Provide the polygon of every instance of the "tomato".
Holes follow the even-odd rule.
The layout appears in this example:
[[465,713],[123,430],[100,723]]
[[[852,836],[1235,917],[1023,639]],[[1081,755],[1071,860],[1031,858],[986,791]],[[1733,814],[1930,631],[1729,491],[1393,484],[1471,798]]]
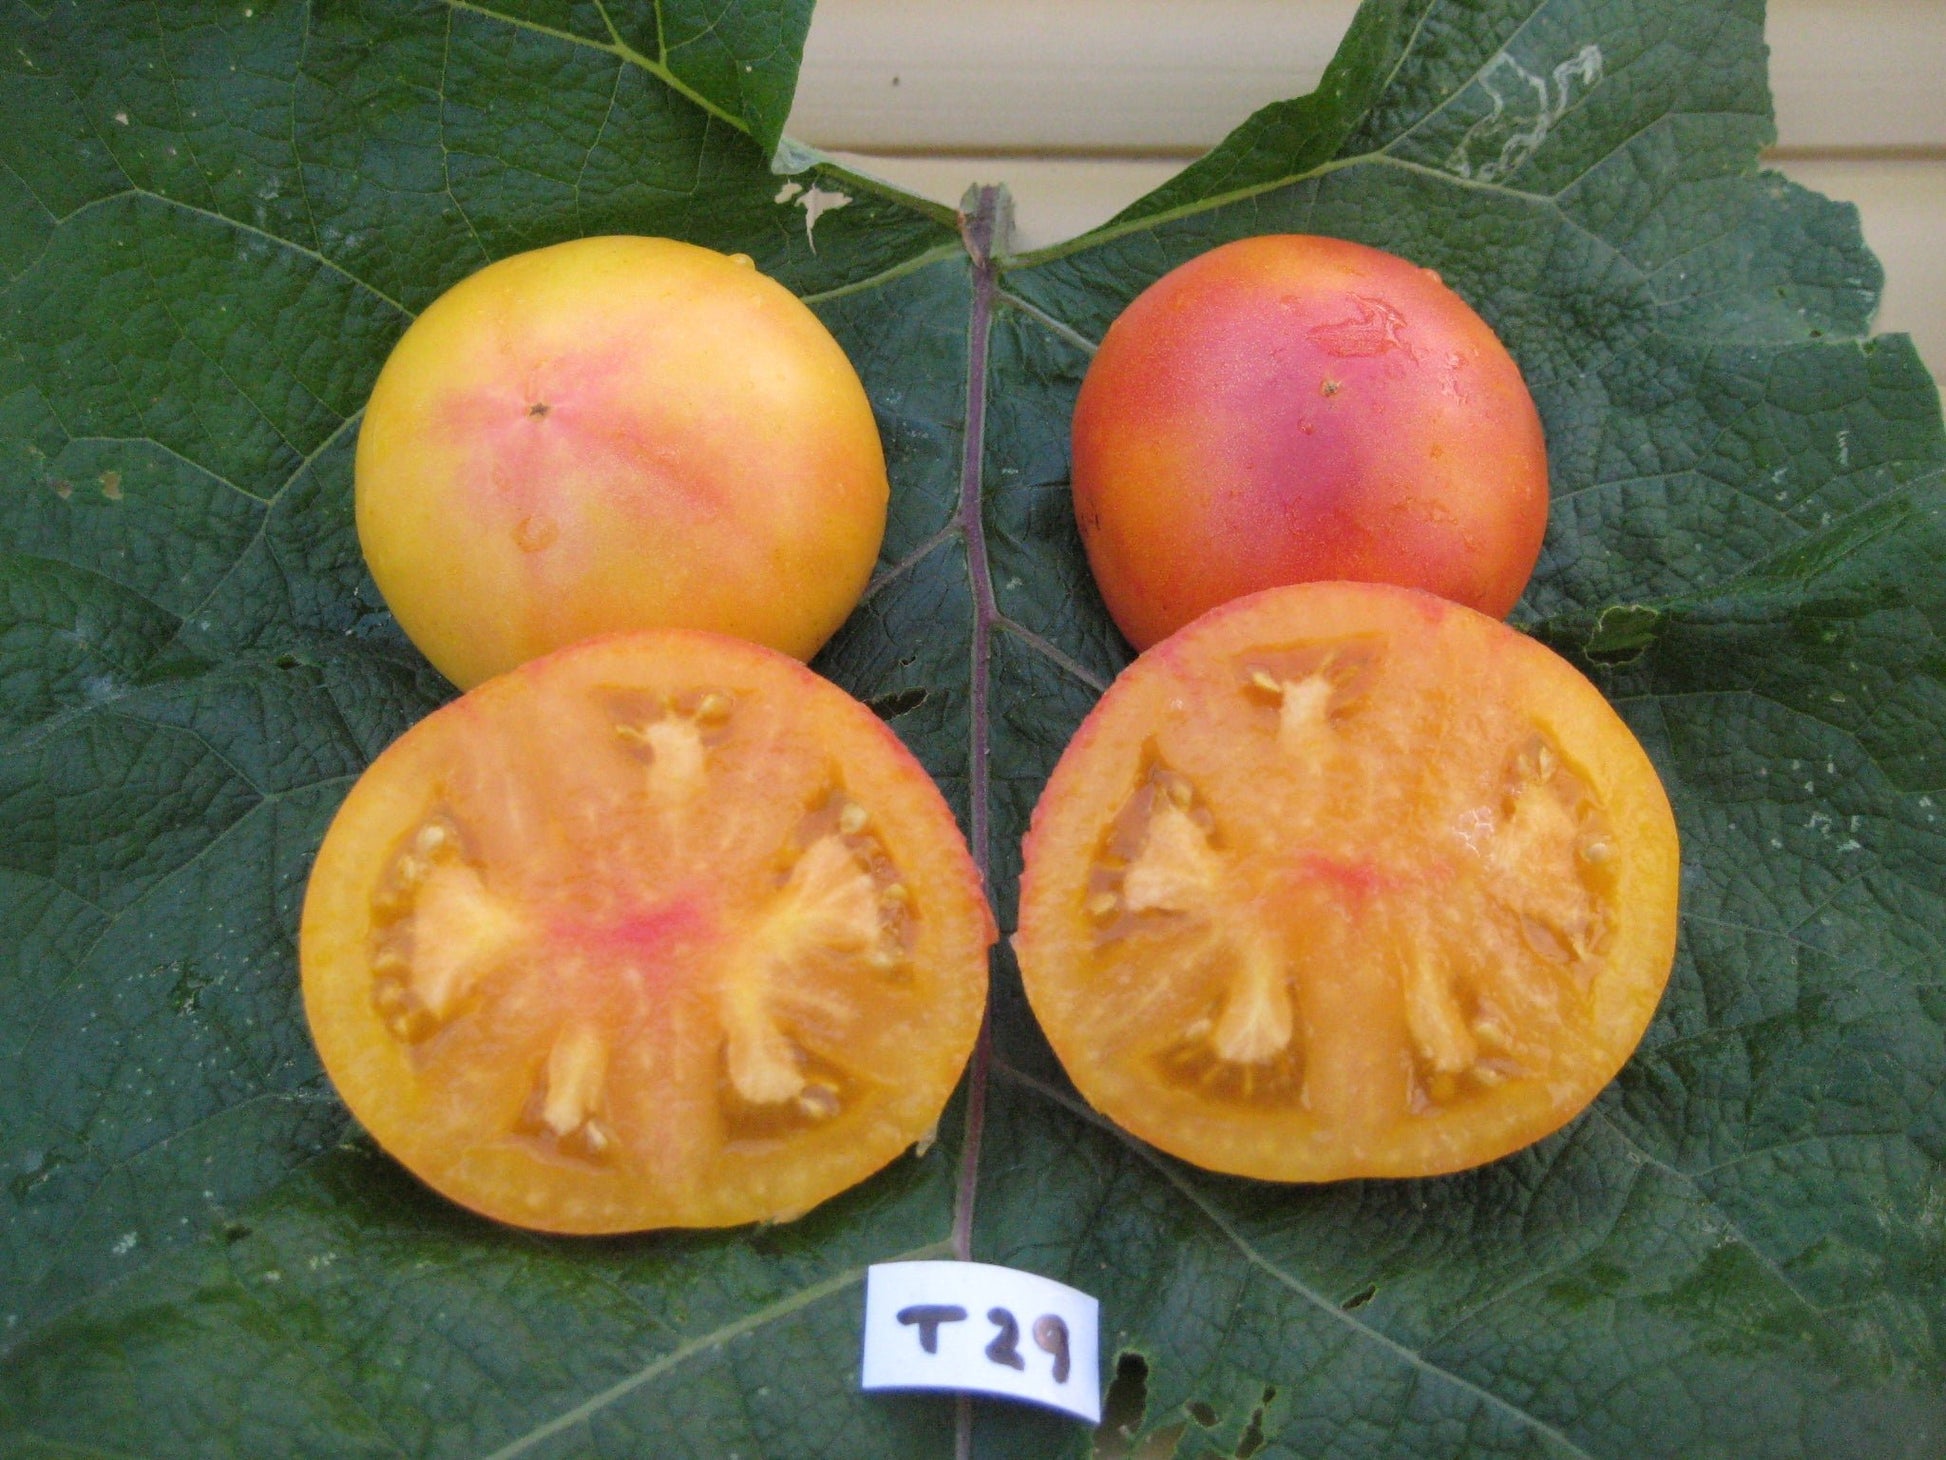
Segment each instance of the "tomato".
[[870,1174],[930,1132],[970,1052],[983,1014],[991,918],[958,825],[925,772],[870,710],[788,658],[745,642],[691,631],[648,631],[587,641],[488,682],[416,725],[375,760],[347,797],[318,854],[305,901],[300,944],[304,1004],[324,1066],[352,1111],[384,1148],[446,1196],[495,1218],[545,1230],[588,1233],[789,1219]]
[[1383,251],[1336,239],[1280,234],[1232,242],[1188,261],[1144,290],[1110,327],[1085,377],[1073,417],[1073,499],[1080,531],[1107,608],[1135,647],[1146,648],[1219,603],[1278,584],[1329,579],[1376,581],[1426,589],[1498,618],[1515,606],[1539,556],[1548,510],[1547,459],[1539,416],[1519,370],[1489,326],[1434,273]]
[[739,257],[657,237],[598,237],[555,245],[495,262],[440,296],[406,332],[383,367],[364,415],[356,453],[356,528],[374,579],[406,633],[441,671],[463,688],[582,637],[629,628],[692,627],[737,635],[807,660],[839,626],[863,593],[883,537],[889,493],[884,458],[869,400],[843,351],[804,303]]
[[1424,593],[1377,585],[1323,583],[1269,590],[1216,610],[1134,661],[1084,722],[1045,787],[1026,841],[1016,950],[1030,1003],[1077,1088],[1103,1114],[1159,1148],[1211,1169],[1280,1181],[1427,1175],[1471,1167],[1514,1151],[1563,1125],[1615,1075],[1642,1036],[1670,972],[1676,940],[1679,842],[1665,793],[1643,749],[1596,689],[1553,652],[1498,622]]

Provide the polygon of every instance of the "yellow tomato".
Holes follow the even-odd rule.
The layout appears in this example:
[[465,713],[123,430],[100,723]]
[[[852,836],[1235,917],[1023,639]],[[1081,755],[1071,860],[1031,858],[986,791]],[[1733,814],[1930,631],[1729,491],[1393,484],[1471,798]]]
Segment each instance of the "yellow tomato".
[[362,424],[356,456],[356,525],[373,577],[408,636],[454,682],[465,688],[545,652],[596,633],[647,627],[701,628],[749,639],[808,660],[844,620],[867,584],[883,535],[889,485],[870,403],[843,350],[802,302],[743,258],[657,237],[598,237],[515,255],[477,272],[436,300],[402,337],[378,378]]

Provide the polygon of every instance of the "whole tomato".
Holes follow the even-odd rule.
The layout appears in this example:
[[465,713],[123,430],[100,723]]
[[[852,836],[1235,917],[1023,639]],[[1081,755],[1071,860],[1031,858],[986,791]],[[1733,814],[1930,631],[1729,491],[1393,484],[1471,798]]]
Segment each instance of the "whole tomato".
[[1157,280],[1112,324],[1084,380],[1073,419],[1073,502],[1093,571],[1112,616],[1135,647],[1146,648],[1213,607],[1245,594],[1291,582],[1347,579],[1421,588],[1498,618],[1518,602],[1541,548],[1548,508],[1547,460],[1541,422],[1520,371],[1490,327],[1434,273],[1389,253],[1347,241],[1300,234],[1242,239],[1198,256]]
[[847,616],[868,582],[883,535],[889,493],[882,449],[869,401],[845,353],[805,304],[745,259],[667,239],[618,236],[577,240],[503,259],[462,281],[430,305],[400,340],[379,376],[362,423],[356,458],[356,518],[361,545],[378,586],[407,634],[444,674],[464,688],[585,636],[631,628],[680,627],[726,632],[808,660]]

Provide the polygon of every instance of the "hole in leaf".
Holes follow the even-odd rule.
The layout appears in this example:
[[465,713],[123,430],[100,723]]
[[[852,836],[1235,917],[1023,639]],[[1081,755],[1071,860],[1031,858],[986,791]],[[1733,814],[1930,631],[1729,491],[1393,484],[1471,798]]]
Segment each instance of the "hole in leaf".
[[1248,1460],[1262,1449],[1265,1439],[1261,1426],[1262,1409],[1253,1410],[1249,1425],[1240,1439],[1234,1454],[1237,1460]]
[[225,1242],[234,1243],[251,1236],[252,1228],[246,1224],[239,1222],[231,1222],[224,1225],[221,1232]]
[[1129,1454],[1128,1460],[1172,1460],[1187,1426],[1181,1423],[1156,1430]]
[[1146,1388],[1149,1366],[1143,1355],[1132,1351],[1123,1351],[1117,1358],[1114,1377],[1104,1398],[1102,1417],[1095,1434],[1093,1453],[1095,1460],[1131,1460],[1131,1438],[1140,1429],[1147,1402]]
[[1374,1285],[1368,1284],[1343,1302],[1341,1306],[1344,1311],[1353,1311],[1365,1305],[1375,1297],[1377,1289]]
[[1192,1418],[1203,1428],[1214,1428],[1220,1420],[1220,1415],[1213,1407],[1203,1401],[1195,1401],[1186,1406]]
[[1266,1410],[1274,1400],[1277,1392],[1274,1386],[1266,1386],[1260,1402],[1253,1411],[1249,1422],[1234,1452],[1236,1460],[1247,1460],[1262,1450],[1267,1442],[1267,1437],[1263,1428],[1263,1422]]
[[868,707],[883,720],[890,720],[919,708],[929,697],[929,690],[917,688],[891,692],[868,701]]

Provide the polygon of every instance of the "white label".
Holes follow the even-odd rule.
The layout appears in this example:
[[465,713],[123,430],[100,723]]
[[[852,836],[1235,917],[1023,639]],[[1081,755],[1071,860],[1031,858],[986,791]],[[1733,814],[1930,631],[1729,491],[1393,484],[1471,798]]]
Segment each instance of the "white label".
[[968,1391],[1040,1403],[1096,1424],[1100,1419],[1097,1299],[1050,1279],[1005,1267],[960,1261],[930,1261],[872,1265],[867,1274],[861,1388]]

